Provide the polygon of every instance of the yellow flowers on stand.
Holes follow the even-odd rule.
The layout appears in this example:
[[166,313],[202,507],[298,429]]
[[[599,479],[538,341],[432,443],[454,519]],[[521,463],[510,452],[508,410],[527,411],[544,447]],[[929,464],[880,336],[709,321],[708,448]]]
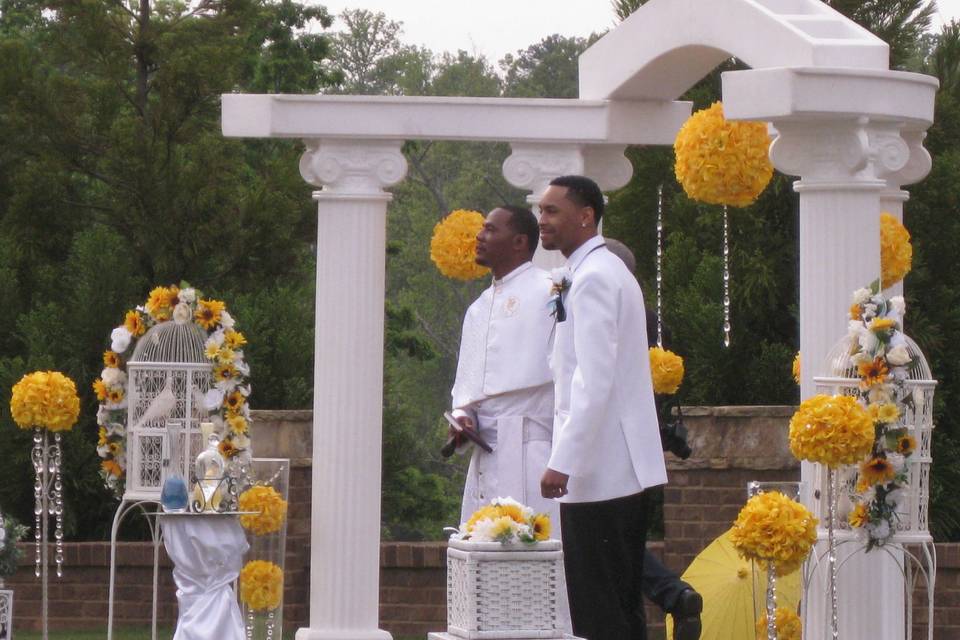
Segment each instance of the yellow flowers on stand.
[[241,515],[240,520],[243,527],[256,535],[265,535],[277,532],[281,529],[287,514],[288,504],[274,488],[269,486],[257,485],[243,492],[239,497],[239,510],[257,512],[257,515]]
[[[783,607],[777,607],[774,617],[774,621],[778,640],[801,640],[802,636],[802,623],[797,613],[790,609]],[[767,640],[768,636],[767,619],[766,613],[756,622],[756,640]]]
[[53,432],[70,430],[77,421],[79,414],[79,400],[74,382],[64,374],[54,371],[38,371],[26,375],[13,387],[11,402],[11,414],[14,420],[21,429],[43,428]]
[[455,538],[477,542],[491,542],[512,543],[519,542],[528,544],[548,540],[551,532],[550,518],[546,514],[536,513],[530,508],[508,497],[498,497],[473,513],[467,522],[462,524],[458,533],[454,534]]
[[255,560],[246,563],[239,576],[241,601],[253,611],[262,612],[274,610],[281,604],[283,593],[283,571],[279,566],[269,561]]
[[779,576],[787,575],[798,569],[805,559],[816,539],[817,520],[807,508],[777,491],[769,491],[752,496],[741,510],[731,530],[730,539],[737,551],[746,559],[773,563]]
[[651,373],[655,394],[675,394],[683,380],[684,374],[683,358],[668,350],[658,347],[650,347],[649,352]]
[[886,289],[901,281],[912,268],[912,249],[909,232],[899,220],[889,213],[883,211],[880,222],[881,274],[881,289]]
[[874,440],[874,426],[868,414],[854,397],[846,396],[830,396],[819,394],[805,400],[790,420],[789,443],[792,453],[799,459],[823,464],[831,468],[856,463],[870,453]]
[[773,167],[768,158],[770,139],[765,123],[728,121],[724,118],[722,103],[716,102],[710,108],[694,113],[680,129],[675,140],[675,176],[689,197],[706,203],[745,207],[753,203],[772,178]]
[[478,279],[488,273],[489,269],[475,263],[476,237],[484,224],[484,216],[481,212],[466,210],[454,210],[435,225],[430,245],[430,258],[444,276],[465,281]]

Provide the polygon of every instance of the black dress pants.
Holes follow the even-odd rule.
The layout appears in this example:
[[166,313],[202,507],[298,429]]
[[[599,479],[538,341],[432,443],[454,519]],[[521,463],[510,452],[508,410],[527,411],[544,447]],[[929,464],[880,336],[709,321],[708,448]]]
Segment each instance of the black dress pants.
[[560,503],[565,570],[574,635],[589,640],[646,640],[646,628],[642,610],[643,567],[646,538],[646,519],[647,511],[645,493],[600,502],[576,503]]

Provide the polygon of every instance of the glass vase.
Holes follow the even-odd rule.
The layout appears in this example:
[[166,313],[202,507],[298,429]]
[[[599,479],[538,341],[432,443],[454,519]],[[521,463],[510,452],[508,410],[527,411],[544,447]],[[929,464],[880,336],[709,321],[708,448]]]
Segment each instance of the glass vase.
[[[264,512],[253,515],[248,513],[240,517],[246,531],[250,548],[244,563],[244,570],[241,574],[240,596],[247,640],[279,640],[282,636],[283,590],[285,562],[285,551],[289,498],[289,459],[255,458],[251,460],[247,483],[240,495],[239,508],[243,513],[249,510],[254,492],[269,496],[268,507]],[[251,602],[246,598],[243,584],[245,575],[256,576],[260,579],[267,575],[279,576],[278,597],[269,602]],[[283,507],[279,508],[278,498],[283,501]]]

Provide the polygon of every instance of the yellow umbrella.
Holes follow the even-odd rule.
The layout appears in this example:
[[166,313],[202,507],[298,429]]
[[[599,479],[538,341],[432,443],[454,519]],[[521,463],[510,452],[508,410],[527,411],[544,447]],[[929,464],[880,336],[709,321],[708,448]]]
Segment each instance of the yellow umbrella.
[[[701,640],[756,640],[755,621],[765,613],[766,570],[758,564],[754,569],[752,563],[741,558],[730,541],[728,530],[709,545],[696,557],[681,577],[702,595],[704,603],[701,617],[702,627]],[[798,606],[800,597],[800,572],[796,571],[791,575],[777,579],[777,605],[795,610]],[[667,638],[673,638],[672,616],[667,616]],[[755,612],[754,599],[755,590],[758,608]]]

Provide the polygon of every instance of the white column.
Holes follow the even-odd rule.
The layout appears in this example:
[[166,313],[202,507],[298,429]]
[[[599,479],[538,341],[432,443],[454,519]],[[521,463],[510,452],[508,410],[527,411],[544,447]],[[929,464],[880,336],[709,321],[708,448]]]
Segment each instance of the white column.
[[[511,143],[512,153],[503,163],[503,175],[509,183],[519,188],[531,191],[526,200],[535,212],[541,197],[552,179],[564,175],[584,175],[595,180],[603,191],[607,191],[620,188],[627,184],[633,175],[633,168],[630,162],[624,155],[625,145],[593,145],[545,142],[541,143]],[[565,259],[559,251],[548,251],[538,246],[533,262],[541,268],[549,269],[564,264]]]
[[[775,120],[778,135],[771,148],[771,158],[779,170],[802,178],[793,185],[800,197],[800,336],[802,359],[801,396],[807,398],[815,393],[813,377],[826,374],[825,359],[831,347],[846,334],[846,315],[852,292],[879,277],[879,217],[881,198],[889,185],[881,176],[899,172],[907,163],[911,152],[894,124],[870,122],[867,118],[828,120]],[[839,638],[904,639],[904,584],[902,575],[886,553],[879,551],[868,556],[858,551],[844,563],[839,575]],[[807,640],[831,638],[831,615],[826,578],[827,558],[823,557],[804,600]],[[813,465],[802,464],[802,477],[809,485],[815,481]],[[846,558],[854,547],[841,545],[840,558]],[[825,543],[821,541],[813,552],[825,554]],[[807,495],[811,505],[827,498]]]
[[324,188],[314,194],[318,207],[312,478],[310,604],[309,627],[297,630],[296,640],[390,640],[391,634],[378,629],[381,460],[386,211],[391,195],[381,189],[402,180],[407,169],[399,141],[310,140],[299,165],[302,176],[310,183]]

